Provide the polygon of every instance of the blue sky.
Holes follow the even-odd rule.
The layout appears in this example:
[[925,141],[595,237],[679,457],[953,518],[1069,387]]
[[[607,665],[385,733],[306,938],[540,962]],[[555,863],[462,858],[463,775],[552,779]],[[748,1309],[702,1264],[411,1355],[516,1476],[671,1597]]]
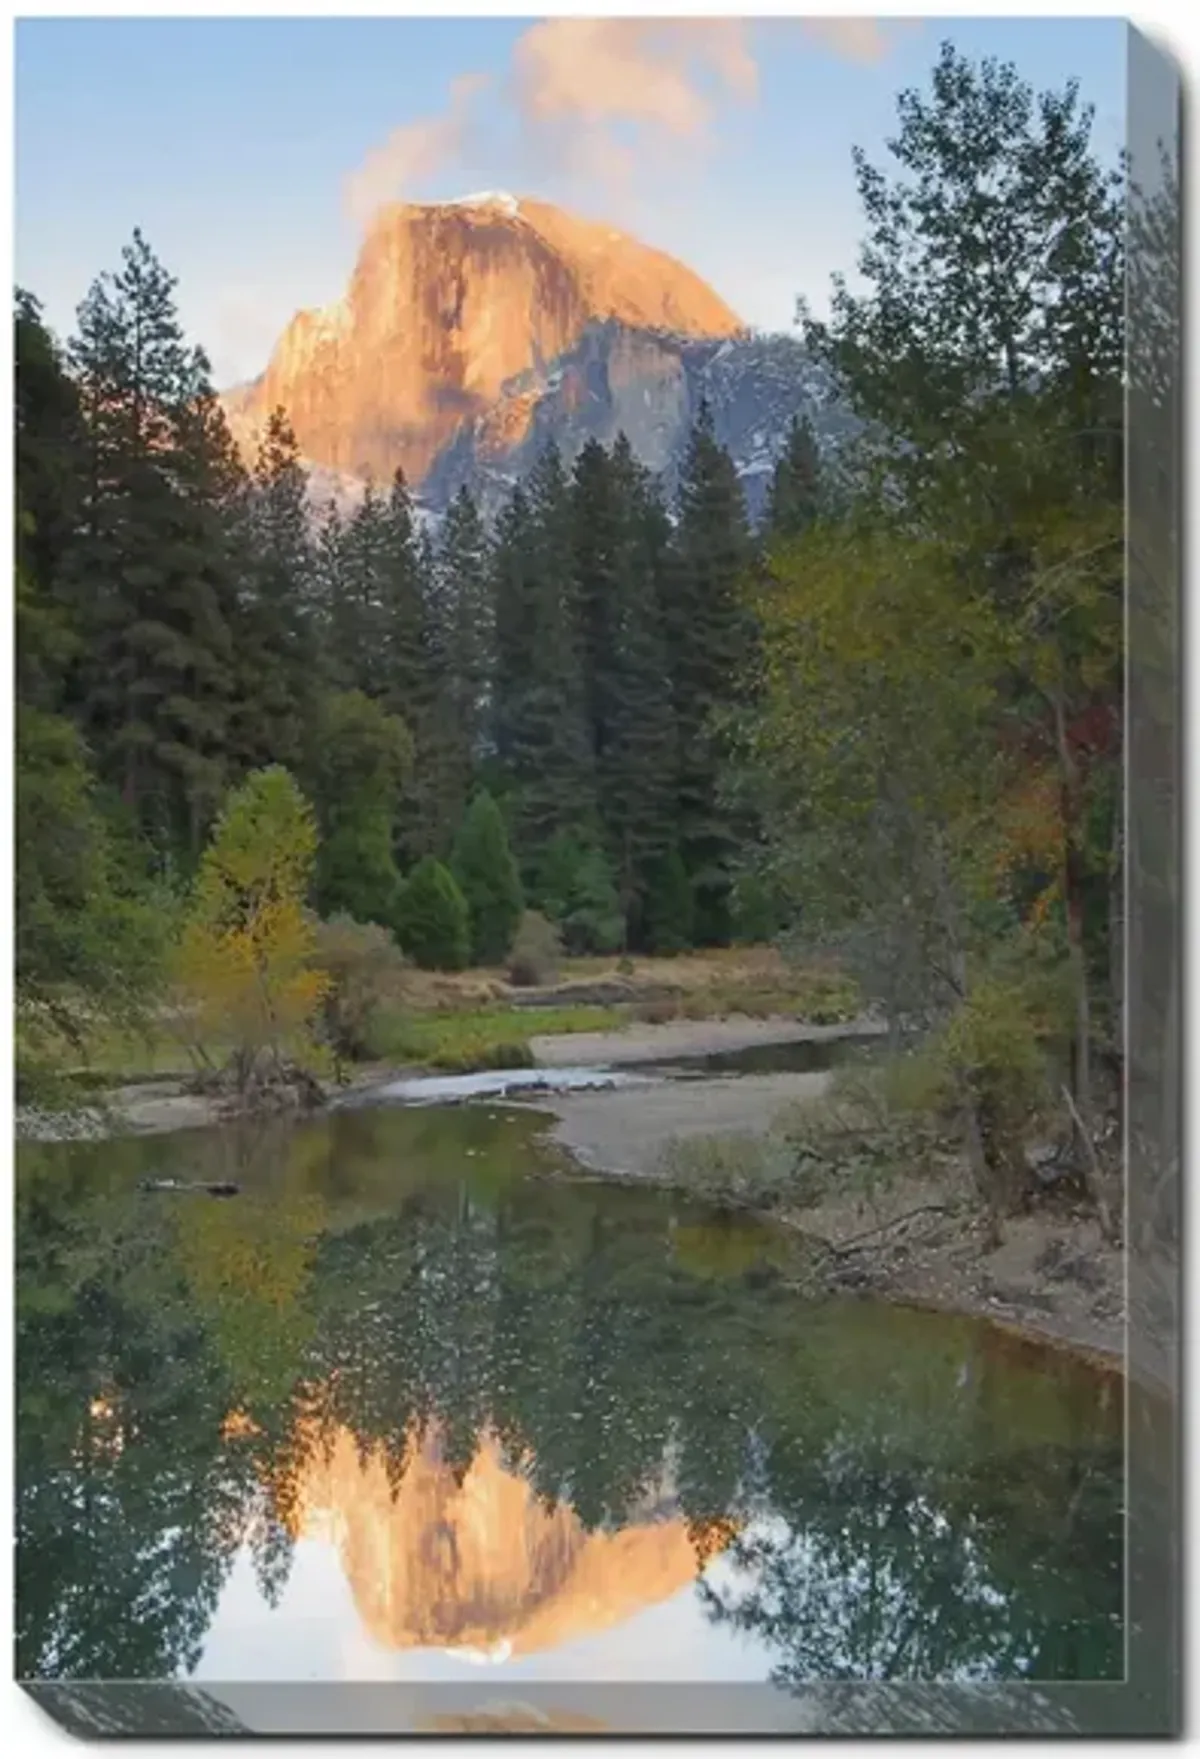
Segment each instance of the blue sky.
[[693,266],[754,326],[788,328],[798,293],[823,306],[832,270],[852,270],[860,228],[849,153],[856,143],[883,162],[899,88],[925,84],[941,38],[950,37],[965,53],[1010,59],[1039,88],[1076,78],[1097,112],[1097,146],[1112,155],[1124,137],[1125,26],[1117,19],[940,19],[914,23],[843,21],[828,35],[797,22],[706,21],[704,39],[634,40],[639,23],[604,21],[595,43],[523,19],[23,19],[16,24],[16,280],[41,297],[52,325],[64,335],[91,280],[118,258],[136,224],[180,281],[179,302],[189,332],[209,350],[219,385],[254,374],[296,308],[331,302],[345,289],[373,198],[433,200],[488,188],[541,196],[626,227]]

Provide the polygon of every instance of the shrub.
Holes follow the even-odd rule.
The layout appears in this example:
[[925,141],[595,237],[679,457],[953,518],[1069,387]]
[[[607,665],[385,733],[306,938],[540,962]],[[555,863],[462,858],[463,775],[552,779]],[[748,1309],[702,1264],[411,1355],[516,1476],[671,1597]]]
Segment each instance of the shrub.
[[378,1054],[380,1025],[385,1008],[395,1000],[405,962],[390,933],[376,925],[359,923],[346,916],[339,916],[317,927],[314,964],[327,974],[330,984],[323,1001],[322,1019],[324,1035],[337,1056],[353,1060]]
[[819,1202],[827,1193],[852,1194],[870,1201],[890,1187],[898,1177],[928,1172],[937,1151],[950,1146],[941,1117],[919,1101],[916,1085],[905,1095],[897,1093],[897,1082],[891,1066],[848,1063],[834,1070],[829,1086],[819,1098],[790,1106],[775,1120],[775,1128],[786,1144],[791,1158],[792,1199],[800,1204]]
[[1029,1179],[1023,1152],[1023,1138],[1049,1098],[1046,1063],[1030,1001],[1019,984],[994,980],[978,983],[930,1048],[946,1074],[946,1092],[970,1100],[980,1138],[973,1160],[983,1199],[994,1218],[1011,1211],[1018,1206]]
[[788,1144],[774,1135],[733,1134],[674,1137],[664,1145],[657,1158],[658,1177],[719,1205],[734,1207],[750,1206],[770,1208],[795,1195],[793,1158]]
[[470,941],[468,905],[451,872],[434,858],[428,856],[419,862],[400,892],[396,915],[397,936],[403,949],[422,969],[455,971],[464,969],[468,962]]
[[517,987],[540,987],[557,981],[561,956],[561,943],[556,927],[537,911],[527,911],[523,916],[513,945],[508,968],[509,981]]
[[467,902],[470,915],[472,961],[477,964],[496,964],[506,958],[521,917],[523,902],[521,883],[500,810],[490,793],[481,791],[471,802],[458,833],[450,866]]

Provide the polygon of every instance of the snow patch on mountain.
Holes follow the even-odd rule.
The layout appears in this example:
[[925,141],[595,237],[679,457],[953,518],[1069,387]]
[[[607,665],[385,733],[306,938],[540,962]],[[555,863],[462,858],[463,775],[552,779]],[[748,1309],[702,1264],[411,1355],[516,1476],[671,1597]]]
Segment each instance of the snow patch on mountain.
[[516,197],[506,191],[485,191],[470,194],[450,200],[441,205],[456,207],[496,207],[508,217],[516,218],[520,212],[520,203]]

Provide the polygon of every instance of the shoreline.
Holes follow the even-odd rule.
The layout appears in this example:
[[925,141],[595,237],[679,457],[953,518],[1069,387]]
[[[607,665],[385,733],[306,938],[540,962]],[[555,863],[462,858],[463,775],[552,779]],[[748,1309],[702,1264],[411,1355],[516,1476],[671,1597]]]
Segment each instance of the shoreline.
[[[529,1040],[536,1068],[552,1071],[582,1065],[617,1069],[632,1065],[667,1065],[673,1057],[685,1061],[772,1045],[823,1044],[878,1036],[882,1029],[870,1018],[829,1025],[801,1022],[781,1016],[762,1019],[732,1015],[705,1020],[679,1020],[658,1025],[634,1022],[599,1031],[534,1036]],[[126,1135],[169,1134],[177,1130],[216,1127],[236,1120],[218,1096],[191,1092],[184,1076],[167,1075],[114,1085],[97,1093],[96,1102],[69,1113],[50,1113],[34,1107],[17,1108],[15,1140],[48,1143],[76,1140],[104,1140]],[[298,1120],[324,1117],[347,1101],[369,1105],[373,1091],[404,1080],[445,1077],[446,1071],[432,1065],[380,1063],[360,1066],[342,1087],[323,1080],[324,1104],[311,1110],[285,1109]],[[495,1071],[498,1082],[514,1074],[513,1070]]]
[[[982,1251],[980,1220],[956,1170],[948,1167],[940,1180],[898,1178],[868,1206],[861,1192],[785,1211],[756,1206],[751,1196],[730,1204],[731,1213],[757,1217],[827,1248],[829,1294],[852,1294],[982,1319],[1043,1346],[1068,1349],[1105,1370],[1127,1372],[1124,1259],[1102,1239],[1092,1218],[1048,1207],[1006,1223],[1004,1243],[994,1252]],[[505,1107],[538,1112],[547,1121],[543,1139],[569,1162],[546,1177],[661,1187],[705,1201],[685,1177],[666,1175],[657,1162],[665,1144],[688,1138],[766,1136],[784,1110],[820,1096],[831,1076],[827,1070],[726,1074],[679,1080],[669,1065],[775,1044],[819,1044],[878,1035],[877,1023],[860,1020],[834,1025],[728,1017],[623,1026],[610,1030],[532,1039],[536,1067],[552,1072],[582,1065],[640,1069],[637,1086],[549,1091],[503,1097]],[[183,1081],[167,1079],[118,1087],[103,1095],[101,1105],[67,1117],[19,1115],[18,1140],[46,1142],[165,1134],[235,1122],[216,1098],[188,1092]],[[345,1087],[324,1083],[325,1105],[291,1113],[297,1123],[325,1118],[345,1104],[368,1105],[387,1084],[432,1073],[419,1067],[373,1066],[358,1070]],[[848,1247],[865,1234],[879,1234],[876,1245]]]
[[[1124,1254],[1106,1244],[1092,1216],[1050,1205],[1007,1221],[1000,1248],[984,1250],[982,1219],[967,1188],[962,1167],[950,1165],[934,1176],[897,1178],[870,1204],[859,1194],[785,1210],[756,1205],[751,1195],[729,1203],[729,1212],[785,1229],[828,1249],[827,1271],[818,1272],[831,1294],[851,1294],[989,1321],[1044,1347],[1066,1349],[1105,1370],[1127,1372]],[[652,1084],[635,1091],[541,1094],[516,1103],[547,1118],[544,1139],[570,1162],[546,1177],[656,1187],[707,1201],[685,1176],[667,1175],[656,1162],[667,1141],[715,1135],[766,1136],[783,1108],[818,1096],[829,1079],[827,1071]],[[848,1251],[851,1243],[875,1232],[876,1244]]]

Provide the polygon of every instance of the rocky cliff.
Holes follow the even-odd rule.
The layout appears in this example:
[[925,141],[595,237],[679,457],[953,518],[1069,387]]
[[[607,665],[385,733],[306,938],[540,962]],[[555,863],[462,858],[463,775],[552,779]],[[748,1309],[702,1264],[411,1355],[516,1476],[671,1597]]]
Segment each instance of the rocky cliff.
[[493,515],[514,482],[524,476],[545,444],[554,440],[568,465],[590,438],[609,446],[623,430],[643,464],[662,477],[668,495],[674,490],[691,429],[703,401],[710,405],[716,436],[735,461],[752,518],[761,513],[773,468],[794,416],[808,417],[821,443],[833,446],[851,425],[823,370],[813,363],[800,343],[789,336],[736,336],[705,340],[609,321],[590,325],[572,349],[510,381],[489,409],[463,423],[432,463],[422,483],[422,499],[434,511],[444,508],[460,486],[468,485],[486,515]]
[[395,206],[381,211],[364,242],[346,296],[328,309],[298,312],[281,338],[262,377],[224,398],[230,426],[247,451],[272,408],[286,408],[307,461],[338,477],[387,479],[398,464],[417,485],[461,425],[481,417],[506,423],[515,440],[522,436],[522,406],[506,388],[530,373],[537,377],[577,345],[589,326],[611,319],[630,330],[668,331],[685,337],[719,339],[741,334],[740,320],[700,278],[674,259],[606,226],[582,220],[544,202],[487,194],[450,203]]

